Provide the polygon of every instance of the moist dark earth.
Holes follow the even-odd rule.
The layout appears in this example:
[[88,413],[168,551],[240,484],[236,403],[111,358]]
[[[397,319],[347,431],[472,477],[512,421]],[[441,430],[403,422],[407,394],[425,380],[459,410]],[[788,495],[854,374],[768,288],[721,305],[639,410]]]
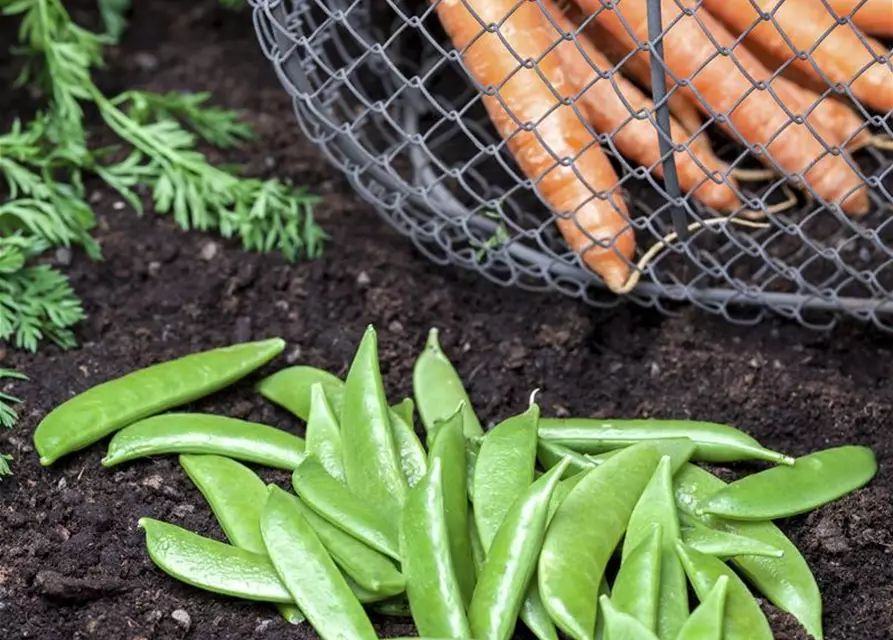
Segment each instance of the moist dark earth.
[[[19,426],[0,437],[0,450],[15,454],[15,476],[0,483],[0,635],[5,639],[276,639],[317,637],[305,626],[286,626],[271,607],[202,592],[167,577],[148,560],[137,519],[149,515],[222,540],[211,513],[172,456],[138,461],[111,470],[100,467],[105,442],[66,458],[50,468],[39,467],[31,442],[34,427],[50,409],[79,391],[144,365],[237,341],[279,336],[288,341],[284,354],[258,374],[185,410],[215,412],[302,432],[302,425],[252,392],[257,377],[290,363],[306,363],[344,375],[364,327],[372,322],[380,332],[381,365],[392,400],[411,393],[411,367],[430,327],[439,327],[443,344],[467,383],[475,406],[487,424],[524,408],[534,388],[545,413],[621,417],[678,417],[723,422],[741,427],[770,447],[798,456],[825,447],[856,443],[873,447],[881,468],[871,485],[808,515],[779,522],[808,559],[823,592],[826,635],[830,640],[893,639],[893,393],[890,337],[865,326],[847,325],[822,335],[776,319],[746,330],[686,308],[673,318],[629,305],[605,312],[562,297],[528,294],[432,264],[380,220],[302,137],[286,96],[259,52],[248,13],[231,14],[212,1],[136,3],[123,46],[109,52],[109,68],[99,77],[110,92],[131,85],[157,90],[211,90],[220,103],[240,110],[259,132],[257,141],[225,158],[245,163],[255,175],[279,175],[310,186],[323,198],[316,216],[332,237],[321,260],[302,263],[242,252],[237,243],[209,235],[181,232],[170,220],[150,213],[140,218],[99,185],[92,186],[105,260],[93,263],[77,251],[66,268],[89,316],[76,330],[80,347],[67,353],[47,346],[37,356],[6,349],[2,364],[24,371],[32,381],[10,387],[24,398]],[[794,620],[763,602],[778,639],[806,638]],[[415,635],[411,624],[376,618],[381,636]],[[30,104],[3,97],[4,117]],[[287,486],[287,475],[259,468],[265,478]],[[729,473],[759,470],[760,465],[737,465]]]

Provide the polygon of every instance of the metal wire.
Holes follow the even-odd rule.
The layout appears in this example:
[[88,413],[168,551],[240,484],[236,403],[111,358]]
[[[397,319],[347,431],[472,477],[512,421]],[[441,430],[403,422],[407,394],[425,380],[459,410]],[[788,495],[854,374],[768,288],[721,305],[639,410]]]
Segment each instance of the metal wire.
[[[740,324],[758,323],[771,311],[813,328],[830,328],[844,316],[893,330],[893,153],[869,143],[893,134],[893,111],[881,113],[858,100],[852,83],[829,78],[814,56],[823,39],[803,52],[786,36],[779,11],[784,0],[751,0],[756,18],[752,27],[735,33],[732,43],[720,44],[706,24],[715,24],[701,0],[646,0],[649,19],[644,35],[623,16],[624,1],[587,14],[575,38],[598,26],[604,11],[616,11],[636,46],[611,59],[612,68],[596,70],[594,83],[610,83],[620,95],[618,79],[635,79],[632,64],[643,57],[650,63],[650,87],[640,87],[654,102],[643,114],[628,103],[629,117],[611,130],[597,130],[587,123],[590,134],[611,158],[618,178],[610,193],[598,192],[593,197],[623,196],[640,253],[675,230],[680,236],[643,268],[638,284],[625,296],[614,295],[568,246],[555,223],[569,212],[554,211],[539,191],[540,178],[525,175],[483,106],[485,94],[501,100],[497,88],[478,85],[438,20],[435,0],[251,0],[258,41],[293,102],[299,125],[364,199],[433,261],[477,271],[496,283],[537,291],[557,291],[603,308],[627,300],[671,314],[679,304],[692,304]],[[772,24],[791,47],[790,60],[780,62],[736,101],[733,109],[716,110],[698,88],[697,77],[718,57],[731,59],[744,74],[752,35]],[[678,162],[706,139],[724,164],[720,174],[703,178],[728,184],[742,204],[735,211],[719,213],[680,186]],[[823,200],[811,176],[823,172],[828,158],[848,164],[868,191],[870,212],[858,218]],[[761,144],[751,142],[730,116],[757,92],[772,96],[790,119]],[[680,77],[667,39],[692,19],[713,40],[717,51],[690,73]],[[660,161],[646,168],[631,160],[618,135],[630,122],[646,117],[658,133]],[[797,174],[785,171],[775,153],[792,127],[809,131],[820,143],[824,158],[803,157],[804,167]],[[837,99],[846,102],[862,123],[843,140],[828,142],[821,110]],[[674,138],[672,100],[699,105],[703,125],[681,147]],[[835,16],[823,38],[837,29],[852,29],[893,83],[890,42],[882,40],[882,50],[846,16]],[[802,60],[815,70],[812,104],[792,105],[785,88]],[[767,223],[758,230],[730,223],[691,225],[721,216],[742,217],[757,214]],[[768,166],[775,170],[760,181],[735,180],[747,171]],[[584,114],[578,95],[565,103]],[[792,194],[796,197],[791,208],[778,209]],[[524,4],[543,0],[515,0],[513,11]],[[471,10],[472,0],[453,0]]]

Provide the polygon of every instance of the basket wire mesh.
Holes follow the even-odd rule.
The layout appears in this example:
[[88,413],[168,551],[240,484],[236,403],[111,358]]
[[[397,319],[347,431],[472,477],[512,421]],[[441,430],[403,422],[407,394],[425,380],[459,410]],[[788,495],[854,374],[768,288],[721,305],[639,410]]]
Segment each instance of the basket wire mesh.
[[[630,264],[641,276],[633,289],[618,296],[571,250],[555,224],[561,215],[541,196],[537,181],[524,174],[484,108],[483,95],[498,95],[498,88],[479,86],[439,21],[436,9],[439,2],[461,3],[470,11],[476,0],[251,0],[258,41],[292,100],[302,131],[346,177],[355,190],[433,261],[477,271],[496,283],[538,291],[558,291],[597,306],[612,306],[626,299],[672,314],[680,302],[692,304],[737,323],[754,324],[773,311],[813,328],[829,328],[846,316],[889,330],[893,325],[893,157],[882,142],[893,135],[893,111],[879,112],[863,104],[853,92],[854,83],[836,81],[812,63],[823,83],[815,90],[818,100],[796,113],[778,97],[794,125],[821,135],[813,125],[825,100],[845,99],[862,124],[836,146],[822,139],[823,153],[844,159],[868,191],[869,212],[857,218],[826,202],[803,177],[818,158],[797,175],[784,171],[764,145],[749,144],[725,112],[715,112],[698,93],[692,76],[679,78],[666,62],[665,41],[680,20],[695,20],[710,38],[702,0],[647,0],[647,38],[636,38],[637,47],[612,58],[610,67],[596,69],[595,82],[616,84],[639,55],[649,56],[652,108],[638,111],[628,102],[628,118],[613,130],[597,131],[586,123],[592,138],[609,156],[618,176],[610,194],[625,201],[639,254],[656,249],[648,265]],[[734,212],[717,212],[680,188],[676,165],[702,133],[728,169],[717,178],[732,187],[741,204]],[[797,62],[811,64],[813,50],[799,50],[788,38],[775,14],[786,0],[749,0],[759,17],[728,46],[716,42],[716,55],[735,59],[752,31],[773,24],[791,47],[791,56],[763,79],[753,78],[753,90],[771,93]],[[657,130],[661,159],[652,166],[639,166],[617,145],[619,129],[643,117]],[[701,101],[703,124],[681,147],[671,137],[672,102],[686,90]],[[883,49],[857,26],[852,14],[838,15],[827,0],[814,0],[834,17],[825,35],[836,29],[851,29],[893,83],[889,40],[881,40]],[[572,37],[582,37],[604,11],[624,12],[623,0],[589,12]],[[761,220],[759,229],[734,223],[757,214]],[[481,22],[480,33],[499,33],[500,25]],[[517,0],[513,7],[534,3],[548,16],[542,0]],[[518,67],[536,68],[537,61],[519,60]],[[761,180],[731,178],[754,174],[758,168]],[[861,136],[870,143],[847,146]]]

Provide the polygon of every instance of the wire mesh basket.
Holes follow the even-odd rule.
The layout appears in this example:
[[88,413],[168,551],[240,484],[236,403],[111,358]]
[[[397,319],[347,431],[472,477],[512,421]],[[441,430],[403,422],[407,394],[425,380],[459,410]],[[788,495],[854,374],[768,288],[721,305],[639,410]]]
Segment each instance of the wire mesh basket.
[[[693,304],[737,323],[756,323],[773,311],[811,327],[828,328],[845,316],[893,329],[893,153],[889,152],[893,110],[892,17],[879,17],[873,0],[433,0],[252,0],[254,24],[262,48],[291,97],[302,130],[378,212],[434,261],[474,270],[499,284],[563,293],[603,307],[629,300],[670,313],[681,303]],[[545,90],[552,92],[549,109],[542,108]]]

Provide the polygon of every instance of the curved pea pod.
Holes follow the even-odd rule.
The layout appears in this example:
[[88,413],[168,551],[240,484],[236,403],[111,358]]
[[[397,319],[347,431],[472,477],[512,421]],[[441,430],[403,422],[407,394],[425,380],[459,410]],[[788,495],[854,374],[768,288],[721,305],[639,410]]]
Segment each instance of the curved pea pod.
[[535,572],[528,586],[528,590],[526,594],[519,613],[519,618],[538,640],[558,640],[557,631],[540,596],[537,577]]
[[657,640],[657,636],[638,619],[630,614],[623,611],[612,602],[612,598],[606,595],[602,595],[597,599],[602,612],[603,622],[603,634],[604,640]]
[[660,458],[656,449],[648,443],[640,443],[627,448],[587,473],[571,490],[555,512],[545,538],[538,566],[539,589],[543,602],[559,629],[576,640],[592,640],[596,623],[598,602],[594,597],[603,578],[607,564],[625,531],[634,507],[653,474]]
[[525,412],[508,418],[489,431],[483,439],[477,456],[473,481],[474,485],[474,512],[477,526],[485,551],[489,548],[490,543],[509,509],[518,496],[524,493],[533,481],[536,457],[538,405],[533,402]]
[[781,549],[758,540],[734,533],[713,529],[694,519],[688,519],[685,525],[681,530],[681,539],[689,546],[703,553],[721,558],[728,558],[745,555],[752,555],[774,557],[781,557],[784,553]]
[[273,565],[282,582],[321,638],[349,638],[357,640],[378,640],[377,635],[362,605],[308,522],[294,506],[290,495],[273,484],[261,515],[261,530],[264,542]]
[[124,426],[165,410],[191,402],[228,386],[269,362],[284,349],[285,343],[280,337],[261,341],[244,343],[191,354],[136,370],[118,378],[97,385],[64,402],[52,410],[37,426],[33,438],[42,465],[48,466],[64,455],[85,448]]
[[292,477],[292,484],[297,494],[305,504],[328,522],[360,540],[374,549],[396,560],[400,561],[397,521],[384,517],[375,504],[371,504],[354,495],[343,485],[329,475],[315,458],[309,455],[295,468]]
[[379,509],[386,518],[398,520],[408,489],[408,482],[403,474],[395,442],[387,403],[379,366],[377,334],[371,324],[366,330],[356,352],[345,382],[343,404],[340,421],[342,438],[344,468],[348,486],[357,497]]
[[486,554],[481,543],[479,533],[476,526],[472,509],[469,507],[468,519],[469,537],[471,545],[472,557],[475,569],[476,576],[479,574],[485,560]]
[[429,331],[425,346],[414,364],[413,375],[413,391],[417,407],[424,427],[429,432],[433,429],[438,421],[444,420],[453,414],[460,402],[464,403],[463,414],[463,425],[465,436],[470,437],[483,435],[483,431],[461,379],[454,367],[441,348],[436,327]]
[[611,598],[617,609],[634,617],[649,631],[654,632],[657,628],[661,581],[662,529],[660,523],[656,523],[651,529],[651,533],[644,537],[628,554],[623,560],[614,581]]
[[324,370],[308,366],[292,366],[280,370],[260,380],[255,386],[255,390],[266,399],[280,406],[304,421],[309,419],[311,403],[311,389],[314,384],[321,384],[332,408],[336,415],[340,415],[343,400],[344,382],[336,376]]
[[491,640],[508,640],[513,632],[530,582],[535,573],[548,522],[548,511],[554,489],[569,464],[565,461],[554,467],[530,486],[511,506],[493,539],[476,585],[468,613],[468,617],[473,637]]
[[[264,556],[266,551],[260,532],[260,514],[267,497],[267,487],[261,478],[246,466],[232,459],[220,456],[184,454],[178,458],[181,466],[206,500],[226,537],[233,545]],[[279,604],[278,608],[282,616],[293,625],[304,620],[304,616],[295,605]]]
[[722,575],[716,581],[699,606],[694,610],[680,630],[676,640],[723,640],[723,630],[725,615],[725,606],[728,588],[728,576]]
[[401,469],[409,487],[415,486],[427,470],[427,456],[424,447],[413,429],[412,410],[412,400],[408,398],[394,406],[390,414],[390,420],[393,431],[393,437],[400,461]]
[[[280,579],[268,555],[257,554],[189,531],[179,526],[145,517],[138,520],[138,526],[145,531],[147,552],[154,564],[168,575],[188,585],[215,593],[249,600],[274,603],[294,604],[294,600]],[[352,587],[356,596],[365,604],[375,602],[382,599],[359,588]]]
[[793,464],[793,459],[781,453],[767,449],[752,437],[733,427],[714,423],[679,420],[606,420],[582,418],[541,418],[539,429],[540,437],[584,453],[598,453],[627,446],[639,442],[657,439],[688,438],[694,441],[697,447],[691,459],[708,462],[727,462],[747,460],[764,460],[781,464]]
[[370,604],[369,609],[380,615],[391,617],[411,618],[412,616],[408,601],[404,594],[376,603]]
[[305,435],[306,451],[314,456],[332,477],[346,484],[344,469],[340,428],[337,417],[332,408],[325,394],[325,390],[321,383],[314,383],[311,387],[311,399]]
[[442,488],[445,520],[447,528],[451,560],[455,575],[465,607],[470,602],[475,583],[475,570],[472,553],[468,522],[469,506],[466,487],[467,481],[466,453],[461,411],[457,410],[454,414],[438,427],[431,443],[430,460],[439,460],[442,471]]
[[560,462],[564,457],[570,460],[566,473],[568,477],[592,468],[601,463],[601,460],[595,461],[569,448],[538,437],[537,444],[537,459],[544,469],[550,469]]
[[193,413],[167,413],[139,421],[117,432],[110,441],[106,455],[100,463],[107,468],[136,459],[156,455],[189,453],[198,454],[215,454],[265,466],[287,470],[293,470],[305,456],[305,443],[303,439],[285,431],[266,425],[218,415]]
[[701,601],[705,600],[719,579],[724,576],[728,579],[726,602],[723,623],[723,640],[774,640],[768,621],[745,583],[722,561],[712,556],[701,553],[678,541],[676,549],[690,582]]
[[795,459],[793,466],[774,467],[744,477],[727,485],[702,502],[700,506],[702,512],[737,520],[769,520],[802,514],[835,500],[868,484],[878,471],[876,458],[871,448],[850,445],[827,449]]
[[[680,527],[673,492],[673,462],[670,456],[664,455],[638,501],[630,517],[621,555],[623,561],[630,557],[632,552],[650,533],[655,524],[660,525],[661,543],[658,605],[656,627],[651,627],[661,640],[674,640],[689,613],[687,578],[675,552],[675,544],[680,538]],[[688,455],[693,451],[693,444],[689,440]],[[679,456],[678,460],[684,460],[684,456]]]
[[470,637],[471,633],[461,592],[451,558],[443,492],[443,467],[440,459],[434,458],[430,463],[428,473],[416,486],[410,489],[402,520],[400,540],[407,594],[416,627],[421,635]]
[[294,506],[310,525],[332,558],[344,574],[352,579],[360,587],[383,597],[396,596],[405,590],[405,581],[400,572],[389,558],[368,546],[356,538],[331,524],[312,510],[298,497],[287,494]]
[[773,604],[797,618],[810,635],[819,640],[823,637],[822,624],[822,600],[816,581],[807,563],[795,545],[772,522],[755,522],[735,521],[706,515],[698,516],[699,504],[725,486],[724,482],[710,473],[694,465],[686,465],[675,478],[675,495],[677,506],[681,511],[716,530],[742,535],[759,541],[779,549],[784,553],[781,557],[771,557],[751,555],[735,556],[729,560],[747,579],[758,590]]

